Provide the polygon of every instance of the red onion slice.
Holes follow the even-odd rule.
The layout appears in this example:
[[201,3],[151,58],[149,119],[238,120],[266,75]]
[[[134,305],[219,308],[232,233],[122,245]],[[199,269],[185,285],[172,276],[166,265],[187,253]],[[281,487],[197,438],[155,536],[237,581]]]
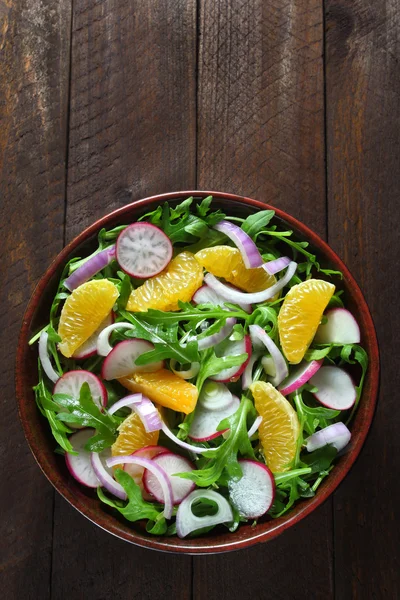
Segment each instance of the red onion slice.
[[39,356],[41,363],[43,369],[48,378],[54,383],[55,383],[60,379],[60,375],[56,372],[51,363],[49,354],[48,349],[48,333],[44,331],[40,334],[39,343]]
[[265,345],[274,361],[276,370],[275,376],[271,382],[274,386],[278,386],[288,375],[288,368],[285,360],[282,354],[276,345],[266,332],[258,325],[250,325],[249,329],[251,338],[255,345],[259,340]]
[[200,369],[200,364],[199,362],[195,362],[191,363],[191,365],[189,369],[184,370],[180,370],[180,371],[176,369],[177,361],[171,358],[170,363],[170,367],[174,374],[185,380],[187,380],[191,379],[197,375]]
[[[220,494],[212,490],[203,490],[199,489],[193,491],[183,500],[178,509],[176,517],[176,525],[178,537],[183,538],[194,531],[219,524],[233,521],[233,514],[232,509],[227,500]],[[192,511],[192,506],[195,501],[201,498],[205,498],[217,504],[218,510],[215,515],[208,515],[201,517],[195,516]]]
[[230,239],[232,240],[239,250],[243,259],[246,268],[255,268],[260,266],[263,264],[263,260],[258,250],[256,245],[247,233],[246,233],[239,227],[228,221],[223,220],[214,226],[214,229],[223,233]]
[[176,437],[164,422],[162,422],[162,426],[161,428],[165,435],[174,442],[181,447],[195,454],[202,454],[215,449],[209,448],[202,448],[191,445],[183,441]]
[[115,259],[115,246],[113,245],[99,252],[91,257],[79,267],[65,280],[63,285],[71,292],[84,283],[103,269],[113,260]]
[[324,446],[330,444],[336,448],[339,453],[349,442],[351,438],[351,434],[347,427],[341,422],[337,422],[312,434],[305,442],[308,452],[311,452]]
[[121,485],[115,480],[109,471],[104,465],[101,458],[108,454],[107,459],[110,455],[110,450],[107,448],[108,452],[104,451],[101,454],[96,452],[91,452],[91,463],[94,471],[102,486],[115,496],[123,500],[127,500],[127,495],[125,491]]
[[274,297],[292,278],[297,268],[297,263],[292,261],[289,265],[285,274],[277,283],[262,291],[251,293],[247,293],[232,289],[215,278],[211,273],[207,273],[204,279],[205,283],[228,301],[232,303],[261,303]]
[[164,516],[167,520],[171,518],[173,510],[173,498],[172,487],[168,476],[164,470],[151,459],[142,458],[134,456],[116,456],[106,460],[107,467],[112,467],[119,464],[135,464],[148,470],[156,477],[160,484],[164,498]]
[[97,354],[101,356],[107,356],[111,352],[113,348],[109,343],[109,339],[111,332],[117,329],[136,329],[131,323],[127,322],[118,322],[110,325],[104,328],[100,333],[97,340]]
[[281,271],[285,268],[290,264],[291,260],[289,257],[280,257],[272,261],[267,262],[262,265],[265,271],[267,271],[270,275],[274,275],[277,273]]
[[141,420],[147,432],[159,431],[162,427],[162,422],[160,417],[158,411],[150,399],[140,393],[130,395],[116,402],[109,410],[109,414],[113,414],[119,409],[127,406],[137,413]]
[[225,323],[218,332],[207,337],[198,339],[198,350],[204,350],[209,348],[215,346],[223,341],[230,335],[237,320],[236,318],[231,317],[227,318]]

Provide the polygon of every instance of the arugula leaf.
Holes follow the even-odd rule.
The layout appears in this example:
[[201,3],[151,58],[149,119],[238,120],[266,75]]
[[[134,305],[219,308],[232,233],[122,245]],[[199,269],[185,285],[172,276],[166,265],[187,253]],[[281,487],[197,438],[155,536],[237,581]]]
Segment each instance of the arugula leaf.
[[302,453],[301,459],[304,464],[308,465],[311,469],[311,474],[318,473],[325,471],[330,467],[337,455],[337,451],[335,447],[330,444],[326,445],[310,453],[306,452]]
[[272,306],[258,306],[253,312],[250,317],[249,324],[256,324],[263,328],[273,340],[277,341],[278,329],[278,314],[279,310],[278,305],[276,308]]
[[219,357],[216,356],[213,348],[206,350],[201,353],[201,363],[200,370],[197,377],[196,384],[200,393],[202,387],[206,379],[216,374],[225,369],[242,365],[247,360],[248,356],[246,353],[240,355]]
[[[143,500],[140,488],[128,473],[118,468],[115,472],[115,478],[120,485],[124,488],[128,498],[128,502],[122,505],[121,502],[112,500],[105,495],[101,488],[97,488],[97,493],[100,500],[111,507],[117,510],[129,521],[134,522],[139,520],[146,519],[159,524],[155,532],[153,527],[152,533],[160,534],[165,532],[167,528],[165,520],[161,512],[155,504]],[[161,518],[164,522],[160,523]]]
[[171,359],[175,360],[181,364],[185,364],[199,361],[198,341],[192,341],[183,346],[177,343],[160,344],[156,343],[154,349],[141,355],[136,359],[135,364],[139,366],[166,359]]
[[[315,432],[317,428],[323,428],[328,426],[332,420],[339,416],[341,411],[322,407],[310,407],[305,404],[302,398],[302,392],[298,389],[294,395],[294,402],[302,430],[304,429],[310,436]],[[303,441],[301,440],[301,446]]]
[[119,296],[117,299],[117,306],[119,310],[124,310],[125,308],[132,290],[131,280],[128,274],[120,272],[117,273],[121,280],[117,286],[119,292]]
[[130,313],[126,311],[121,311],[121,316],[125,318],[135,325],[138,321],[143,327],[145,323],[151,323],[155,325],[164,326],[170,328],[172,324],[188,321],[192,322],[196,324],[205,319],[225,319],[229,317],[236,317],[247,321],[250,315],[236,305],[234,310],[227,310],[221,307],[205,304],[193,306],[189,303],[179,302],[180,311],[167,312],[151,309],[145,312]]
[[89,439],[85,446],[87,450],[100,451],[110,446],[115,442],[117,435],[117,420],[107,413],[101,411],[92,398],[89,386],[86,382],[81,387],[79,398],[75,398],[65,394],[55,394],[53,398],[55,402],[70,411],[59,413],[55,419],[69,423],[73,423],[89,427],[93,427],[96,431],[96,435]]
[[247,433],[247,419],[248,415],[255,416],[255,410],[251,401],[244,396],[237,411],[232,415],[222,421],[219,425],[218,430],[229,429],[230,431],[229,436],[218,448],[207,451],[207,459],[210,457],[206,464],[205,468],[190,472],[176,474],[183,478],[192,480],[200,487],[208,487],[216,483],[226,469],[228,477],[235,479],[240,479],[242,475],[242,471],[238,462],[238,452],[244,457],[255,458],[253,449]]
[[319,360],[326,357],[331,352],[333,345],[334,344],[330,344],[323,348],[311,348],[306,351],[304,358],[306,361],[310,362],[314,360]]
[[252,239],[265,228],[269,223],[275,214],[275,210],[264,210],[251,215],[245,219],[241,226],[242,230],[246,232]]

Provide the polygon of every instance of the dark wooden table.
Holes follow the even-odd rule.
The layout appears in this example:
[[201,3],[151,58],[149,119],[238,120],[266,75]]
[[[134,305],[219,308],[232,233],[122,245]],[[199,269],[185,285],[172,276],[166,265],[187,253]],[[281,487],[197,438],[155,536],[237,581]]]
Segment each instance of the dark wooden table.
[[[1,466],[1,563],[0,596],[2,600],[121,599],[288,599],[399,599],[399,449],[399,369],[394,357],[399,345],[399,278],[397,260],[399,233],[398,185],[400,124],[399,3],[395,0],[31,0],[0,0],[0,203]],[[374,317],[380,341],[382,364],[381,397],[372,430],[359,460],[334,497],[298,525],[274,541],[232,554],[194,558],[156,553],[128,545],[93,526],[58,496],[39,470],[25,442],[17,416],[13,385],[14,351],[23,311],[37,280],[65,243],[91,222],[111,210],[146,195],[189,188],[223,190],[251,196],[287,210],[321,234],[348,264],[364,291]]]

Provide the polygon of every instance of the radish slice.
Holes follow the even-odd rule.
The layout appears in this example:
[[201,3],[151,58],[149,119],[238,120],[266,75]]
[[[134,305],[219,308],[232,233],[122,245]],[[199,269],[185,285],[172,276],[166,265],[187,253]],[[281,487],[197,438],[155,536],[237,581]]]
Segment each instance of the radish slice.
[[203,338],[198,339],[198,350],[204,350],[217,345],[227,338],[232,332],[233,328],[237,321],[236,318],[227,318],[225,323],[220,330],[216,333]]
[[[85,370],[73,370],[64,374],[57,382],[54,387],[53,394],[66,394],[77,400],[79,399],[81,389],[83,384],[88,383],[93,400],[100,409],[107,405],[107,393],[106,389],[101,381],[97,376],[90,372]],[[70,423],[69,426],[74,427],[74,423]]]
[[119,329],[128,329],[132,330],[135,329],[135,326],[128,322],[118,322],[110,325],[100,332],[97,341],[97,354],[101,356],[107,356],[111,352],[113,348],[109,342],[109,338],[112,331]]
[[91,463],[94,471],[101,485],[111,493],[117,497],[124,500],[128,497],[124,489],[113,477],[112,470],[104,465],[103,461],[111,456],[110,449],[107,449],[101,453],[93,452],[91,454]]
[[93,356],[97,353],[97,343],[98,337],[103,330],[114,322],[114,314],[112,311],[102,322],[96,331],[76,350],[72,356],[72,358],[80,360],[86,359]]
[[258,429],[262,421],[262,417],[260,416],[258,416],[251,427],[248,431],[248,437],[251,438],[255,433]]
[[110,380],[125,377],[137,372],[154,372],[159,370],[163,367],[164,362],[160,361],[141,366],[135,365],[136,359],[143,354],[154,349],[154,345],[146,340],[133,338],[119,342],[107,356],[104,361],[101,372],[103,379]]
[[267,271],[270,275],[274,275],[279,272],[281,271],[289,265],[291,261],[290,258],[286,257],[280,257],[272,261],[267,262],[262,265],[265,271]]
[[170,240],[166,234],[159,228],[149,223],[139,222],[129,226],[121,232],[117,240],[116,247],[116,254],[117,260],[121,268],[132,277],[141,278],[147,278],[155,276],[163,270],[171,260],[173,253],[173,248]]
[[[185,497],[195,488],[194,482],[175,475],[178,473],[193,471],[196,467],[188,460],[179,455],[170,452],[166,452],[158,455],[154,460],[165,472],[170,479],[173,495],[173,501],[174,505],[180,504]],[[147,492],[153,496],[158,502],[162,502],[163,498],[163,494],[161,486],[157,478],[150,471],[145,470],[143,478],[144,486]]]
[[324,446],[330,444],[336,448],[338,452],[347,446],[351,438],[351,434],[347,427],[341,422],[337,422],[326,427],[316,432],[306,440],[306,447],[309,453]]
[[258,250],[256,245],[247,233],[246,233],[239,227],[228,221],[223,220],[214,226],[214,229],[223,233],[236,245],[240,252],[244,263],[247,269],[259,267],[263,264],[263,260]]
[[276,345],[266,332],[258,325],[250,325],[249,329],[251,338],[254,344],[261,341],[265,345],[274,361],[276,373],[271,382],[274,386],[279,385],[288,375],[289,371],[285,360],[282,354]]
[[141,420],[147,433],[160,430],[162,426],[162,422],[160,417],[158,411],[150,399],[139,393],[127,396],[114,404],[109,412],[112,414],[122,407],[129,406],[133,411],[137,413]]
[[55,383],[60,379],[60,375],[56,372],[51,363],[51,362],[48,350],[48,333],[44,331],[40,334],[39,343],[39,356],[42,367],[45,373],[50,380]]
[[326,344],[332,343],[345,344],[359,343],[361,338],[360,335],[360,329],[357,322],[352,314],[347,310],[343,308],[335,308],[328,311],[325,315],[327,322],[319,326],[314,339],[315,343]]
[[117,456],[107,459],[106,462],[107,466],[110,467],[120,464],[134,464],[147,469],[155,475],[159,482],[163,493],[164,512],[164,516],[167,520],[171,518],[173,509],[173,497],[171,484],[169,478],[163,469],[152,460],[130,455],[132,456]]
[[94,435],[95,429],[85,428],[73,434],[68,438],[73,448],[79,454],[75,455],[66,453],[65,458],[67,468],[73,477],[81,484],[91,488],[97,488],[100,484],[100,482],[96,475],[91,462],[91,453],[83,448],[89,439]]
[[249,519],[255,519],[260,517],[266,513],[271,507],[273,503],[275,492],[275,483],[273,475],[266,465],[255,461],[246,459],[238,461],[242,469],[243,475],[239,480],[228,480],[228,486],[230,498],[237,509],[240,515]]
[[115,259],[115,246],[113,245],[95,254],[87,260],[78,268],[64,281],[63,285],[71,292],[94,276],[111,262]]
[[232,403],[233,396],[229,389],[224,384],[208,380],[204,383],[198,402],[204,410],[218,411],[222,410]]
[[291,280],[297,268],[297,263],[292,261],[288,267],[284,276],[274,285],[259,292],[247,293],[232,289],[215,278],[211,273],[207,273],[204,278],[205,283],[229,302],[237,304],[240,303],[249,303],[251,304],[263,302],[272,298]]
[[194,417],[189,430],[189,437],[195,441],[200,442],[208,441],[217,437],[228,431],[228,428],[217,432],[217,428],[221,421],[235,413],[239,407],[240,401],[236,396],[232,396],[231,402],[223,408],[219,410],[207,410],[200,404],[196,406]]
[[170,363],[170,367],[174,374],[175,374],[181,378],[187,380],[191,379],[197,375],[200,369],[200,363],[198,362],[193,362],[190,367],[189,369],[183,370],[178,370],[176,369],[177,361],[171,358]]
[[[224,307],[227,300],[222,297],[208,286],[204,285],[197,290],[192,299],[195,304],[211,304],[215,306],[219,306]],[[252,312],[252,308],[251,304],[241,303],[238,305],[246,312],[250,314]],[[238,289],[229,284],[225,284],[231,289],[236,290]]]
[[253,370],[255,362],[260,358],[260,354],[255,352],[254,351],[243,373],[242,380],[242,390],[247,390],[253,382]]
[[[132,453],[132,456],[137,457],[152,459],[157,456],[161,454],[170,451],[166,448],[161,446],[145,446]],[[142,480],[145,469],[141,466],[134,464],[127,463],[123,465],[123,469],[127,472],[142,489],[142,494],[147,494],[144,488]]]
[[[178,537],[183,538],[194,531],[219,524],[233,521],[233,512],[227,500],[220,494],[212,490],[203,490],[199,489],[193,491],[183,500],[178,509],[176,517],[176,525]],[[216,504],[218,509],[216,515],[208,515],[200,517],[193,514],[192,507],[195,501],[202,499],[207,499]]]
[[314,360],[310,362],[303,361],[299,366],[289,377],[287,377],[284,381],[278,388],[281,394],[285,396],[293,392],[301,387],[311,379],[322,366],[323,362],[323,359],[319,360]]
[[239,366],[229,368],[221,371],[217,374],[209,378],[212,380],[222,382],[232,382],[237,381],[245,369],[251,357],[252,352],[250,336],[246,334],[243,339],[238,341],[226,341],[217,347],[215,349],[216,356],[220,357],[225,356],[236,356],[242,354],[247,353],[247,359]]
[[325,366],[320,368],[318,372],[310,379],[310,383],[319,390],[313,394],[320,403],[329,408],[336,410],[346,410],[352,407],[356,401],[357,393],[353,381],[346,371],[336,366]]

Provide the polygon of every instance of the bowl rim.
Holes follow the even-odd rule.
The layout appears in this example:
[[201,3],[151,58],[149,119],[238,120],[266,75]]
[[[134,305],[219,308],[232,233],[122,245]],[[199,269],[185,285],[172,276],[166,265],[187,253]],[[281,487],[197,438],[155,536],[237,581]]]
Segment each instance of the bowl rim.
[[[375,328],[368,306],[358,285],[349,270],[339,257],[321,237],[304,224],[284,211],[271,205],[240,195],[216,191],[192,190],[185,190],[154,195],[132,202],[105,215],[87,227],[64,247],[52,262],[38,282],[28,303],[23,319],[16,354],[15,383],[19,416],[27,442],[37,463],[44,474],[57,491],[75,508],[96,525],[121,539],[142,547],[173,553],[200,554],[218,553],[232,551],[273,539],[287,529],[302,520],[324,502],[335,490],[347,474],[359,455],[371,426],[376,406],[379,384],[379,350]],[[81,499],[74,495],[67,484],[57,475],[45,459],[46,451],[36,440],[26,418],[26,403],[32,401],[32,393],[26,387],[19,365],[25,364],[25,357],[28,351],[29,327],[44,291],[61,264],[65,262],[69,255],[83,243],[89,240],[104,226],[142,207],[157,203],[194,196],[201,199],[210,195],[219,200],[226,200],[258,210],[274,210],[277,217],[281,218],[302,235],[327,257],[331,263],[338,265],[347,284],[351,286],[351,294],[363,317],[369,356],[369,364],[367,376],[370,382],[370,391],[361,426],[350,452],[341,458],[340,469],[335,469],[321,485],[317,493],[313,498],[298,504],[285,516],[262,524],[261,528],[248,529],[249,535],[235,535],[240,531],[230,534],[228,542],[219,542],[217,537],[195,538],[188,540],[176,538],[148,537],[115,521],[104,511],[101,520],[94,510]]]

